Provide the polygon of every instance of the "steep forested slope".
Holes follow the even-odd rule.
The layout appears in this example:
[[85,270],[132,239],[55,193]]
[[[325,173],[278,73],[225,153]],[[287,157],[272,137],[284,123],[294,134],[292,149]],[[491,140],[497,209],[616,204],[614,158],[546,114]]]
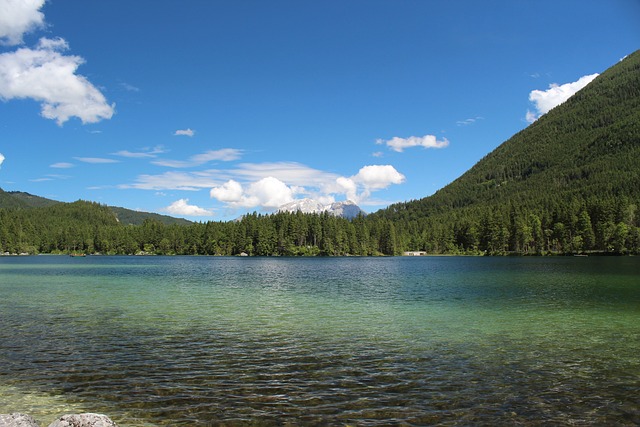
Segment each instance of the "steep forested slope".
[[585,88],[498,147],[455,181],[430,197],[415,201],[393,205],[379,214],[394,220],[407,216],[414,218],[447,212],[452,209],[473,206],[501,206],[514,202],[524,206],[535,206],[567,200],[575,196],[583,199],[609,197],[639,197],[640,191],[640,50],[606,71]]

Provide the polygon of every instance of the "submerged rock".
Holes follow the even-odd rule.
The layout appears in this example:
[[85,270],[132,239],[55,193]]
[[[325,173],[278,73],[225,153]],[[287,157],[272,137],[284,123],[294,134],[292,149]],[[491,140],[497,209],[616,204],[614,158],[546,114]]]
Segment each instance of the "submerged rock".
[[64,415],[49,425],[49,427],[117,427],[117,424],[105,415],[92,413],[85,413],[83,414],[78,414]]
[[12,413],[10,414],[0,414],[0,427],[41,427],[38,423],[34,418],[29,415],[24,414],[20,413]]

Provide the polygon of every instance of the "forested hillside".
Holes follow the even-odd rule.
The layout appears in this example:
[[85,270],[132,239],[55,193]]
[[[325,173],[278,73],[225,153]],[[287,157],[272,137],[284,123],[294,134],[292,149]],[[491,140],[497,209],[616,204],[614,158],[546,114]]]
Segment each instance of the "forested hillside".
[[432,196],[419,200],[392,205],[376,214],[411,232],[411,246],[437,252],[466,251],[475,249],[496,253],[508,252],[579,251],[587,250],[623,252],[631,248],[638,248],[638,220],[636,214],[640,193],[640,51],[634,53],[602,74],[580,92],[501,145],[455,181]]
[[640,254],[640,221],[637,210],[640,200],[640,54],[639,50],[612,67],[571,98],[501,145],[454,182],[427,198],[393,205],[374,214],[349,220],[325,214],[280,213],[268,215],[246,215],[240,221],[199,223],[182,225],[163,223],[158,217],[145,217],[143,223],[116,219],[113,208],[89,202],[61,203],[36,207],[25,199],[0,191],[0,253],[65,253],[77,251],[108,254],[157,254],[266,255],[397,255],[405,251],[425,251],[432,254],[562,254],[579,253]]

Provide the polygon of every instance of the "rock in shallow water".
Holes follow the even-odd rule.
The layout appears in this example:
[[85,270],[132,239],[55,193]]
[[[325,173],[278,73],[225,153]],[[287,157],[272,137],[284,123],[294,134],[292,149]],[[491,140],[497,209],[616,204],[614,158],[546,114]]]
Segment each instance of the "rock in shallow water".
[[0,427],[40,427],[36,420],[32,417],[28,415],[20,413],[14,413],[10,414],[0,414]]
[[92,413],[80,414],[64,415],[49,425],[49,427],[117,427],[117,424],[105,415]]

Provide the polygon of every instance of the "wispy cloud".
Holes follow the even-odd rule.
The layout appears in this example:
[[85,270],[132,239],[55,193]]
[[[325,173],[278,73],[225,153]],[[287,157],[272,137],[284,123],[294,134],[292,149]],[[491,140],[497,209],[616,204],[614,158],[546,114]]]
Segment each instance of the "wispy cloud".
[[163,191],[170,190],[197,191],[204,188],[210,188],[220,184],[221,180],[216,175],[203,172],[197,174],[193,173],[179,172],[170,171],[165,173],[156,175],[144,174],[137,177],[134,183],[118,185],[119,189],[134,189]]
[[478,121],[483,119],[483,117],[477,116],[479,117],[470,118],[462,120],[457,121],[456,124],[459,126],[466,126],[471,125],[477,122]]
[[105,158],[87,157],[74,157],[74,159],[79,161],[81,162],[93,164],[104,164],[119,163],[119,161],[114,159]]
[[413,147],[434,148],[443,148],[449,146],[449,141],[445,138],[442,140],[437,140],[436,136],[432,135],[427,135],[420,137],[413,136],[406,138],[394,137],[389,140],[380,139],[376,140],[376,144],[381,145],[387,145],[392,150],[398,152],[403,152],[405,149]]
[[139,88],[130,84],[126,83],[122,82],[124,83],[120,83],[120,86],[126,90],[130,92],[139,92],[140,90]]
[[5,157],[1,152],[0,154],[0,166],[1,166],[5,159]]
[[145,149],[141,151],[137,152],[133,152],[126,150],[122,150],[111,154],[118,156],[130,158],[156,158],[160,154],[166,152],[162,146],[157,146],[151,149]]
[[[231,209],[256,208],[271,210],[300,197],[311,197],[329,203],[340,197],[345,197],[359,203],[366,203],[372,193],[405,181],[405,176],[390,165],[371,165],[362,167],[355,175],[346,177],[331,172],[319,170],[297,162],[269,162],[265,163],[241,163],[230,169],[213,169],[185,172],[171,171],[156,175],[147,174],[138,176],[134,182],[117,186],[121,189],[129,189],[152,190],[157,192],[170,191],[197,191],[207,188],[210,196]],[[174,206],[187,209],[188,202],[186,200]]]
[[49,165],[52,168],[57,168],[62,169],[73,168],[75,165],[71,163],[65,162],[60,162]]
[[529,93],[529,101],[534,104],[535,111],[528,110],[526,114],[526,119],[530,124],[557,106],[563,103],[573,95],[594,80],[599,74],[586,75],[580,78],[577,81],[560,85],[554,83],[550,85],[548,89],[544,91],[540,90],[534,90]]
[[195,133],[195,131],[189,128],[181,130],[176,130],[173,135],[176,136],[186,136],[193,137]]
[[188,160],[172,160],[166,159],[153,161],[152,163],[156,165],[174,168],[185,168],[199,166],[212,161],[220,161],[227,162],[240,159],[243,153],[243,150],[230,148],[225,148],[217,150],[210,150],[203,153],[191,156]]

